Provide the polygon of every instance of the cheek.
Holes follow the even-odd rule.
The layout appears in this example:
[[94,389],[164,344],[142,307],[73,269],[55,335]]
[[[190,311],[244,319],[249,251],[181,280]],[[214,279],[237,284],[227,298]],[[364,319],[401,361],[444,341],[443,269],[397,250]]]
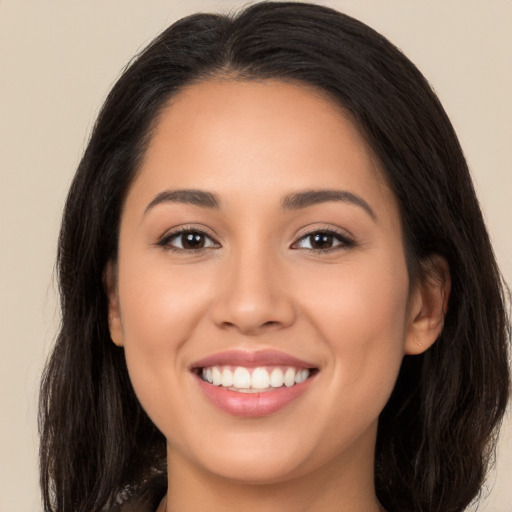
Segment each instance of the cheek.
[[205,299],[208,294],[208,279],[203,279],[200,273],[167,265],[164,257],[156,260],[134,256],[127,255],[124,260],[119,260],[119,286],[120,306],[123,329],[124,347],[130,377],[136,393],[143,406],[154,421],[158,424],[158,411],[177,400],[177,394],[170,392],[182,383],[184,361],[182,348],[204,316],[205,310]]
[[[393,388],[402,361],[405,340],[408,291],[408,277],[404,265],[394,263],[392,257],[388,261],[382,260],[372,265],[355,262],[337,270],[331,270],[329,280],[316,279],[315,293],[308,307],[309,316],[322,334],[323,340],[328,347],[334,362],[332,369],[332,381],[338,389],[332,391],[347,397],[354,405],[374,403],[377,409],[384,406]],[[323,282],[323,287],[317,285]]]
[[164,257],[149,258],[139,257],[135,256],[119,262],[119,295],[121,299],[120,306],[126,346],[133,344],[139,345],[143,348],[165,346],[172,350],[184,340],[189,332],[199,321],[204,313],[203,304],[209,293],[208,271],[200,266],[192,267],[170,265]]

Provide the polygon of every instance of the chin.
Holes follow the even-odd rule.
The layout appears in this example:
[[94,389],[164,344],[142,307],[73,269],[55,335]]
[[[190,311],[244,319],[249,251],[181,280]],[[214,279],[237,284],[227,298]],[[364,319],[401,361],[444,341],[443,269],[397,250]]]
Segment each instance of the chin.
[[236,456],[224,459],[217,459],[214,464],[209,465],[208,470],[218,477],[243,484],[250,485],[267,485],[279,483],[298,477],[305,470],[304,465],[296,460],[296,457],[288,456],[282,453],[271,457],[259,455],[247,456]]
[[241,432],[224,435],[212,432],[210,437],[205,438],[188,446],[195,446],[193,452],[189,452],[188,458],[196,468],[201,468],[218,477],[244,484],[271,484],[286,481],[308,471],[307,461],[311,459],[315,449],[310,437],[305,443],[301,436],[290,436],[288,432],[284,435],[282,429],[274,429],[270,432],[256,428],[251,433]]

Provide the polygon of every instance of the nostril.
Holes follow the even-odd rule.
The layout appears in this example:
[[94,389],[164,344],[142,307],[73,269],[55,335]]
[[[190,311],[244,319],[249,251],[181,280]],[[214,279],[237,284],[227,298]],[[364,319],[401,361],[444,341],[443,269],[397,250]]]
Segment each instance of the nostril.
[[221,323],[221,327],[227,329],[229,329],[236,328],[236,324],[232,322],[225,321]]
[[272,320],[259,324],[257,322],[251,323],[248,322],[244,324],[240,321],[239,323],[227,321],[221,322],[220,327],[227,330],[234,329],[239,330],[247,334],[256,334],[263,331],[277,328],[282,325],[282,322]]

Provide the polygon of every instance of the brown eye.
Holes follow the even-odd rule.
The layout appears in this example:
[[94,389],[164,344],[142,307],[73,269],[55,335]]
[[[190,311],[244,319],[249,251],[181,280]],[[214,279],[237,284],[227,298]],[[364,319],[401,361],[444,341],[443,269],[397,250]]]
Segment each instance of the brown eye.
[[317,233],[309,236],[310,240],[310,246],[314,249],[328,249],[332,247],[335,241],[334,236],[328,233]]
[[339,233],[332,231],[316,231],[300,238],[292,247],[295,249],[304,249],[316,251],[327,251],[333,249],[353,246],[354,242],[347,237]]
[[172,249],[184,251],[196,251],[211,247],[218,247],[219,245],[213,239],[203,232],[195,230],[184,230],[177,233],[172,234],[161,241],[159,245]]
[[187,233],[184,233],[179,236],[178,239],[181,238],[181,245],[183,249],[197,249],[204,248],[205,244],[205,236],[200,233],[191,232]]

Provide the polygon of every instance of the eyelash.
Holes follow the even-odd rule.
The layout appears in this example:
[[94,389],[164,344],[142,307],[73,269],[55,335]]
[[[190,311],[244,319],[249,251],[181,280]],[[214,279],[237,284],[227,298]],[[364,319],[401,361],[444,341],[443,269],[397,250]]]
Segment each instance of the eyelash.
[[[318,253],[327,253],[354,247],[356,244],[355,240],[346,234],[331,228],[317,228],[302,235],[297,241],[292,244],[291,248],[297,250],[301,250],[301,249]],[[294,248],[298,243],[315,235],[326,235],[339,242],[339,244],[326,249],[304,248]]]
[[[214,238],[204,231],[198,228],[188,227],[185,226],[165,235],[157,244],[159,246],[167,250],[180,253],[196,253],[213,248],[220,247],[220,245]],[[182,247],[176,247],[172,245],[172,241],[181,237],[186,234],[199,235],[213,242],[210,246],[198,248],[199,249],[187,249],[183,248],[183,240],[182,243]]]
[[[211,236],[203,230],[191,227],[182,227],[164,236],[156,245],[170,251],[181,253],[197,253],[214,248],[219,248],[220,244]],[[320,229],[318,228],[304,234],[293,243],[290,248],[294,250],[303,250],[318,253],[326,253],[354,247],[357,243],[345,233],[330,228]],[[205,247],[186,249],[183,246],[183,239],[181,243],[182,247],[176,247],[172,245],[173,241],[178,239],[186,234],[199,235],[211,241],[211,244]],[[324,235],[332,238],[339,243],[331,247],[325,249],[296,247],[300,242],[306,240],[315,235]]]

